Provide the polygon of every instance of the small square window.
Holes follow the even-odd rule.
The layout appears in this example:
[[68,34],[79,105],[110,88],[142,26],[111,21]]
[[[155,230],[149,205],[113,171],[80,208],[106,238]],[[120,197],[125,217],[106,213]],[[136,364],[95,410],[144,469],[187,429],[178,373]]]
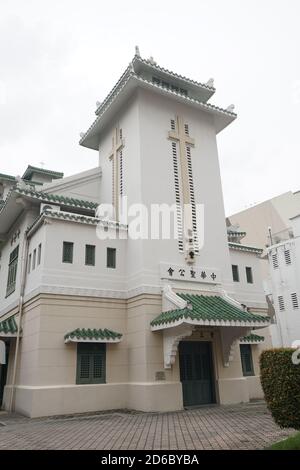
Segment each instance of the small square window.
[[89,266],[95,266],[95,246],[93,245],[86,245],[85,248],[85,264]]
[[63,249],[62,262],[67,263],[73,263],[73,251],[74,243],[72,242],[63,242]]
[[116,268],[116,249],[114,248],[107,248],[107,267],[110,268]]

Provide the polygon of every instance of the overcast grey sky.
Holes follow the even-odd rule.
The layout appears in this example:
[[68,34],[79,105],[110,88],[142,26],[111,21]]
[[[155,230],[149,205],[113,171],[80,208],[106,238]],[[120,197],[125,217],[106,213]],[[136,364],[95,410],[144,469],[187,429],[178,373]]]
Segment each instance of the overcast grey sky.
[[45,167],[71,174],[97,165],[97,152],[78,146],[79,133],[86,130],[94,118],[95,102],[103,99],[133,57],[135,44],[139,44],[142,57],[153,55],[158,64],[201,82],[213,77],[217,91],[211,102],[225,107],[234,102],[239,118],[219,135],[218,141],[226,214],[232,213],[285,191],[300,189],[299,174],[300,56],[299,0],[184,0],[153,0],[149,2],[134,0],[104,2],[99,0],[21,0],[0,0],[0,173],[21,174],[28,164],[39,166],[41,161],[45,163]]

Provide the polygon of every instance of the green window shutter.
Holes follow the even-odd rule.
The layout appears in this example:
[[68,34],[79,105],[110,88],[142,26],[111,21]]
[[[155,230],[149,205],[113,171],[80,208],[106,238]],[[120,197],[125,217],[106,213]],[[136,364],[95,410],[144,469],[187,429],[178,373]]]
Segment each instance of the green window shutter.
[[85,248],[85,264],[91,266],[95,266],[95,246],[93,245],[86,245]]
[[74,243],[72,242],[63,242],[63,252],[62,261],[66,263],[73,263],[73,251]]
[[116,268],[116,249],[114,248],[107,248],[107,267],[110,268]]
[[7,283],[6,296],[8,296],[13,292],[15,291],[18,260],[19,250],[19,246],[18,246],[11,252],[10,256],[8,270],[8,276]]
[[239,282],[239,272],[238,265],[232,265],[232,269],[233,281],[235,282]]
[[91,358],[89,354],[80,354],[78,358],[78,372],[77,377],[78,383],[85,384],[86,382],[86,384],[90,383],[91,375]]
[[254,372],[252,356],[252,352],[251,345],[249,344],[241,344],[240,347],[241,360],[243,373],[244,376],[251,376],[255,375]]
[[106,344],[102,343],[78,343],[77,348],[77,384],[90,384],[105,383],[106,377]]
[[253,281],[253,277],[252,268],[250,267],[246,267],[246,275],[247,283],[251,283],[252,285]]

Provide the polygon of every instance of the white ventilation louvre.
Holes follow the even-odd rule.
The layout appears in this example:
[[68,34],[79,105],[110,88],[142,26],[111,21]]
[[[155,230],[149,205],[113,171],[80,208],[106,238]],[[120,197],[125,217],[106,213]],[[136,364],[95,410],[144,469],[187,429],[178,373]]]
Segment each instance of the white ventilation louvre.
[[189,135],[189,128],[188,124],[184,124],[184,128],[186,136],[187,135]]
[[196,212],[195,197],[194,192],[193,175],[192,168],[191,151],[190,147],[187,147],[186,150],[187,159],[188,167],[188,173],[189,183],[190,197],[192,209],[192,220],[193,230],[195,237],[194,244],[195,242],[195,252],[199,254],[199,242],[197,238],[197,231]]
[[171,119],[171,130],[175,131],[175,120],[173,119]]
[[291,257],[290,250],[284,250],[284,254],[285,260],[286,265],[292,264],[291,263]]
[[279,310],[281,311],[285,310],[284,301],[283,296],[278,296],[278,298]]
[[278,257],[277,253],[275,254],[273,254],[272,257],[273,268],[275,269],[278,268],[279,264],[278,266]]
[[[175,196],[177,212],[177,218],[178,236],[178,240],[179,250],[183,252],[183,232],[182,219],[181,200],[180,195],[179,174],[178,161],[177,150],[177,146],[175,142],[172,142],[172,154],[173,162],[174,176],[175,192]],[[174,122],[174,127],[175,125],[175,120]]]
[[119,154],[120,173],[119,177],[120,179],[120,196],[123,196],[124,190],[123,170],[123,154],[122,149]]
[[297,294],[298,293],[292,293],[291,296],[293,309],[298,309],[299,307],[298,299]]

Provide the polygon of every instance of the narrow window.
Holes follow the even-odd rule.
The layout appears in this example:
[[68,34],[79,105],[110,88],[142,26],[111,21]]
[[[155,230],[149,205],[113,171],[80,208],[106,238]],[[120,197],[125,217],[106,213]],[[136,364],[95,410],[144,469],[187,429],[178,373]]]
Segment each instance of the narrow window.
[[292,293],[291,296],[293,309],[298,309],[299,307],[298,299],[297,294],[298,293]]
[[32,255],[30,254],[28,258],[28,275],[30,273],[31,269],[31,263]]
[[235,282],[239,282],[239,272],[238,265],[232,265],[232,271],[233,281]]
[[245,376],[253,376],[254,374],[253,362],[252,355],[251,345],[247,344],[241,344],[240,347],[240,351],[241,359],[243,374]]
[[284,250],[284,254],[286,266],[287,265],[291,264],[291,257],[290,250],[286,249],[288,250]]
[[116,268],[116,249],[114,248],[107,248],[107,268]]
[[8,276],[7,283],[6,296],[8,296],[15,291],[18,260],[19,250],[19,246],[17,246],[10,254],[8,270]]
[[173,119],[171,119],[171,130],[175,131],[175,120]]
[[89,266],[95,266],[95,246],[93,245],[86,245],[85,248],[85,264]]
[[278,258],[277,253],[275,254],[273,254],[272,257],[273,268],[275,269],[278,268],[279,264],[278,266]]
[[73,263],[73,246],[74,246],[73,242],[63,242],[63,249],[62,262],[67,263]]
[[284,311],[285,309],[284,300],[283,296],[278,296],[278,300],[279,308],[280,311]]
[[253,283],[253,279],[252,268],[250,267],[246,267],[246,275],[247,283],[251,283],[251,284]]
[[36,249],[34,249],[33,254],[32,266],[32,270],[34,270],[36,266]]
[[38,246],[38,252],[37,261],[37,265],[40,265],[41,261],[41,249],[42,247],[41,242]]
[[100,343],[77,343],[77,384],[90,384],[105,383],[106,377],[106,344]]

